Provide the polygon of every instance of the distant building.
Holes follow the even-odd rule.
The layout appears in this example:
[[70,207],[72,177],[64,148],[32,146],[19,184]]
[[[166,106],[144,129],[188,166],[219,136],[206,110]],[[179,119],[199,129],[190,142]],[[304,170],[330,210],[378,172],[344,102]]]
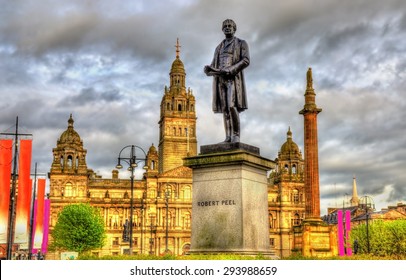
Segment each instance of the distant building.
[[284,257],[289,256],[293,247],[293,233],[292,228],[301,224],[305,216],[305,201],[304,178],[304,162],[301,151],[298,146],[293,140],[290,128],[288,129],[286,142],[281,147],[278,156],[275,160],[277,169],[270,173],[268,189],[269,221],[270,225],[270,242],[277,255]]
[[[362,204],[361,199],[358,197],[356,179],[354,175],[353,182],[353,194],[349,202],[351,206],[348,207],[328,208],[327,215],[322,217],[323,221],[329,224],[337,224],[338,220],[337,215],[338,210],[350,211],[351,215],[351,225],[354,226],[361,224],[366,223],[367,217],[367,213],[366,209],[365,204]],[[368,208],[368,220],[372,221],[375,220],[381,220],[386,221],[400,219],[406,219],[406,204],[402,203],[399,203],[395,206],[389,206],[379,211],[375,211],[374,206]]]

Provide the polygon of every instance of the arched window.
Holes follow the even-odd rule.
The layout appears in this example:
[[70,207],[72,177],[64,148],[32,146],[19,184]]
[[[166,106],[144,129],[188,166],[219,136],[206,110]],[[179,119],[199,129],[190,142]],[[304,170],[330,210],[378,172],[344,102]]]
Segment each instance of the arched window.
[[191,198],[191,191],[190,187],[185,187],[183,190],[183,196],[184,200],[190,200]]
[[297,169],[295,164],[293,164],[292,167],[292,174],[296,174],[297,173]]
[[182,111],[182,105],[180,104],[178,104],[178,111]]
[[284,172],[287,173],[289,169],[289,168],[288,164],[285,164],[284,168]]
[[269,224],[270,228],[274,228],[274,222],[273,215],[271,214],[269,214]]
[[299,204],[299,191],[296,189],[295,188],[292,192],[292,199],[293,203],[297,204],[298,202]]
[[153,159],[151,162],[150,168],[151,170],[155,170],[155,162]]
[[115,229],[117,229],[119,225],[119,213],[116,209],[116,211],[114,211],[112,218],[112,227]]
[[65,188],[63,191],[63,196],[68,197],[72,197],[73,195],[73,188],[72,183],[66,183]]
[[64,166],[64,159],[62,155],[60,158],[60,163],[62,169]]
[[72,168],[73,160],[72,156],[70,154],[67,159],[67,164],[68,168]]
[[176,128],[174,126],[173,131],[173,135],[176,136]]
[[296,226],[300,225],[300,216],[297,212],[294,216],[293,223],[294,226]]

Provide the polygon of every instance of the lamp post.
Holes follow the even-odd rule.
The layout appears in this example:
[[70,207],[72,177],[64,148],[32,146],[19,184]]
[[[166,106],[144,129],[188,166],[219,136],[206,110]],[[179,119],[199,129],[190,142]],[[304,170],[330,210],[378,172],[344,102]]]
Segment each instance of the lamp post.
[[[131,190],[130,199],[130,220],[129,227],[130,225],[129,234],[129,254],[132,255],[133,251],[133,209],[134,187],[134,171],[140,162],[144,161],[144,169],[148,169],[146,162],[147,158],[145,151],[141,147],[134,145],[126,145],[119,153],[118,159],[118,163],[116,166],[117,169],[122,169],[123,167],[121,164],[122,160],[129,165],[128,169],[131,173],[130,178],[130,186]],[[145,157],[143,158],[137,158],[135,150],[136,148],[142,151]],[[125,157],[121,155],[124,150],[128,149],[130,147],[130,157]]]
[[374,200],[369,196],[364,196],[360,198],[360,200],[359,204],[361,209],[365,209],[366,213],[366,226],[367,250],[368,254],[370,253],[370,249],[369,230],[369,209],[370,209],[374,210],[375,208]]

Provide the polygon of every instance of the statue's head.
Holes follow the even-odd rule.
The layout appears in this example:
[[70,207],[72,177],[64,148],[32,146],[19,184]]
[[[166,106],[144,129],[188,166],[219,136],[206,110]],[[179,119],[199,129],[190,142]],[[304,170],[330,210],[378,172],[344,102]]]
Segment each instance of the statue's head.
[[225,28],[230,27],[234,28],[233,29],[232,33],[234,34],[236,32],[237,28],[236,24],[235,23],[232,19],[228,19],[224,20],[222,24],[222,29],[224,33]]

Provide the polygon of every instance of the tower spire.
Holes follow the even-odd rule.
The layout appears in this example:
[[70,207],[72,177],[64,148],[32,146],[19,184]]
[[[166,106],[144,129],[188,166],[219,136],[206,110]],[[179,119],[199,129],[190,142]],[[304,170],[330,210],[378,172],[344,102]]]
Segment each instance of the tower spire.
[[70,115],[70,118],[68,120],[68,127],[73,128],[74,121],[72,116],[72,112]]
[[352,197],[350,201],[352,207],[353,206],[358,206],[359,202],[359,200],[357,192],[356,178],[354,174],[353,180],[353,184]]
[[175,46],[176,48],[176,58],[179,58],[180,56],[180,51],[181,45],[179,43],[179,38],[177,38],[177,42]]

